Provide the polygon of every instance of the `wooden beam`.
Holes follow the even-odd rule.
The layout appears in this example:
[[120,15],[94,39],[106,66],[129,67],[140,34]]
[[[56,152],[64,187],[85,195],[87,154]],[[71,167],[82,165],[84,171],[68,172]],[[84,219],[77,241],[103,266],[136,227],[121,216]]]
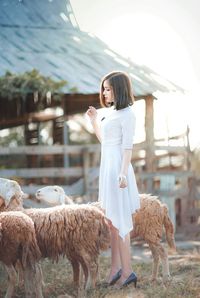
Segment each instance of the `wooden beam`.
[[[82,154],[85,149],[87,149],[89,153],[100,152],[100,144],[92,144],[90,145],[55,145],[51,146],[45,145],[32,146],[8,147],[0,147],[0,156],[11,155],[48,155],[71,154],[71,155],[76,154]],[[181,154],[183,155],[187,155],[187,148],[183,146],[154,146],[155,152],[154,160],[161,158],[166,155],[172,154],[176,155],[176,156]],[[143,143],[134,144],[133,153],[133,160],[135,156],[135,158],[143,159],[146,157],[141,157],[137,155],[140,150],[145,150],[146,146],[145,142],[141,142]],[[156,150],[166,151],[167,152],[159,155],[156,155]]]
[[169,153],[173,153],[173,152],[177,154],[175,155],[182,154],[187,154],[187,148],[183,146],[154,146],[154,150],[158,150],[167,151]]
[[[0,170],[0,177],[8,178],[11,177],[19,177],[30,178],[39,177],[37,178],[46,177],[78,177],[83,176],[84,172],[82,167],[72,167],[68,168],[41,168],[23,169],[25,168],[18,169]],[[182,178],[187,177],[193,177],[194,173],[190,171],[161,171],[157,172],[143,172],[138,175],[142,179],[152,178],[169,175]],[[93,168],[89,168],[88,171],[89,171]]]
[[[46,114],[42,111],[40,112],[36,112],[40,109],[39,106],[42,102],[35,103],[34,100],[33,94],[28,94],[25,102],[21,97],[14,99],[10,101],[7,99],[0,98],[2,103],[2,107],[0,111],[0,129],[10,128],[30,123],[37,122],[43,122],[55,119],[58,117],[54,114]],[[85,113],[89,105],[93,105],[97,108],[100,108],[99,97],[99,93],[87,94],[83,94],[76,93],[72,94],[60,94],[64,103],[63,109],[65,115],[71,115],[79,113]],[[43,109],[50,108],[60,107],[61,105],[60,101],[56,100],[56,94],[52,94],[51,102],[49,103],[47,99],[46,102],[43,102]],[[136,96],[134,100],[139,100],[145,98],[146,95],[142,96]]]
[[152,173],[143,172],[139,174],[139,178],[144,179],[149,178],[153,178],[163,176],[174,176],[178,178],[193,177],[194,175],[194,173],[190,171],[161,171],[157,172],[150,172]]
[[99,150],[100,152],[100,144],[94,144],[90,145],[51,145],[53,146],[45,145],[31,146],[9,147],[0,147],[0,155],[8,155],[13,154],[18,155],[22,154],[31,155],[37,155],[60,154],[70,153],[71,154],[78,154],[82,153],[83,149],[87,148],[89,152],[95,152]]
[[[39,155],[58,154],[63,154],[67,153],[74,154],[81,154],[85,148],[86,149],[91,153],[101,151],[101,145],[99,144],[79,145],[57,145],[55,144],[50,146],[48,145],[43,145],[31,146],[33,145],[26,146],[12,147],[8,147],[0,146],[0,155],[22,155],[20,154],[27,155]],[[134,144],[133,152],[134,150],[134,152],[138,150],[145,150],[146,146],[146,142],[142,142],[140,143]]]
[[25,168],[18,169],[0,170],[0,177],[4,178],[15,177],[34,178],[51,177],[55,178],[56,177],[81,177],[83,174],[83,169],[80,167],[71,167],[69,168],[39,168],[23,169]]
[[36,112],[34,113],[26,113],[20,116],[17,116],[17,118],[4,119],[0,120],[0,129],[10,128],[26,124],[33,123],[44,122],[52,120],[58,118],[58,116],[53,113],[49,114],[45,114],[44,112]]

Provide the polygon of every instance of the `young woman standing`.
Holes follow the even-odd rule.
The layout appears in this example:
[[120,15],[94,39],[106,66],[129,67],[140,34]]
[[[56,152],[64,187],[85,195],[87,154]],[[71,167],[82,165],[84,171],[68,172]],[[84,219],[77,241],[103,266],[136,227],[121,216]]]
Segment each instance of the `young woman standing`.
[[95,108],[90,105],[87,114],[90,118],[91,123],[98,138],[101,143],[101,158],[99,184],[99,199],[101,206],[105,211],[106,217],[111,221],[111,269],[107,281],[111,286],[117,282],[117,286],[120,287],[127,285],[133,282],[136,287],[137,278],[136,274],[132,271],[131,264],[130,237],[129,233],[133,228],[132,219],[132,215],[140,206],[139,196],[134,173],[131,163],[132,150],[135,127],[135,116],[132,107],[134,100],[130,79],[126,73],[118,71],[107,74],[102,80],[100,92],[100,102],[103,107],[111,107],[111,113],[107,116],[102,118],[100,127],[97,122],[97,112]]

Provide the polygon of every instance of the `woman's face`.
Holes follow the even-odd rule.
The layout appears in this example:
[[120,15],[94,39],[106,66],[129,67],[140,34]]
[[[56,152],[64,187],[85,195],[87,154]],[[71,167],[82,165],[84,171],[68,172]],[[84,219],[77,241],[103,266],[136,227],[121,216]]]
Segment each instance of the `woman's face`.
[[114,100],[113,91],[111,86],[110,85],[108,80],[105,80],[103,83],[103,95],[105,99],[105,102],[106,106],[111,106],[113,104]]

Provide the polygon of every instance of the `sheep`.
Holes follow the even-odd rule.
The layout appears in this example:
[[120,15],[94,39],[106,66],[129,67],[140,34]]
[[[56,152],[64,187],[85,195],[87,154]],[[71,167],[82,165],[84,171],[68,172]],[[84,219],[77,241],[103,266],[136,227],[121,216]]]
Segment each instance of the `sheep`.
[[[169,217],[168,210],[167,206],[159,201],[156,196],[153,196],[149,194],[139,194],[140,198],[140,207],[132,216],[133,225],[133,229],[130,233],[130,237],[132,240],[139,237],[143,239],[148,244],[152,254],[153,259],[152,274],[151,279],[153,282],[157,281],[158,276],[159,262],[161,258],[162,268],[163,283],[165,284],[170,281],[171,278],[169,269],[168,254],[165,248],[160,242],[162,238],[163,227],[165,228],[166,238],[168,244],[171,249],[175,251],[176,247],[174,237],[174,228],[172,223]],[[100,206],[100,202],[91,203],[102,210]]]
[[152,277],[152,281],[157,281],[159,263],[159,259],[161,259],[162,266],[163,282],[165,283],[170,280],[170,276],[168,258],[168,254],[166,250],[160,242],[162,238],[163,228],[164,227],[166,235],[166,239],[169,246],[172,250],[176,250],[174,235],[174,227],[172,223],[168,213],[168,209],[166,205],[160,202],[156,196],[152,196],[148,194],[140,194],[140,209],[135,212],[132,217],[134,229],[132,231],[130,235],[132,239],[139,237],[143,238],[148,244],[152,254],[153,260]]
[[9,283],[5,298],[13,297],[15,282],[16,284],[17,272],[19,267],[23,271],[25,283],[25,297],[34,297],[41,298],[43,297],[42,292],[40,273],[37,263],[41,256],[40,251],[37,244],[35,232],[34,225],[33,221],[26,215],[21,212],[16,211],[6,212],[0,213],[0,260],[4,265],[8,274],[9,278]]
[[[164,226],[166,234],[166,239],[169,247],[175,250],[174,232],[174,228],[172,223],[169,217],[168,210],[167,206],[159,201],[157,197],[149,194],[140,194],[140,203],[141,207],[133,215],[133,225],[134,229],[132,230],[130,235],[132,239],[139,237],[143,238],[148,244],[152,254],[153,259],[152,276],[152,280],[157,281],[159,262],[160,258],[162,263],[163,277],[163,281],[166,282],[170,280],[170,276],[168,259],[168,255],[166,251],[161,243],[163,227]],[[43,199],[47,200],[48,195],[54,195],[55,202],[59,203],[59,198],[54,186],[48,186],[48,193],[46,192],[44,187],[42,191],[43,193]],[[91,203],[100,209],[100,202]],[[62,192],[64,193],[64,189]]]
[[109,224],[104,215],[103,212],[94,206],[72,204],[40,209],[24,209],[20,201],[13,198],[6,206],[4,202],[0,202],[0,211],[6,211],[13,210],[13,207],[24,212],[27,215],[31,217],[34,222],[37,240],[43,258],[47,257],[57,262],[59,256],[66,256],[72,264],[74,284],[79,287],[79,278],[80,264],[82,268],[85,276],[84,288],[87,288],[88,284],[88,278],[90,275],[92,287],[95,287],[98,269],[98,257],[101,250],[107,250],[110,244],[110,235]]
[[20,186],[16,181],[8,179],[2,178],[0,178],[0,197],[4,199],[6,207],[8,205],[10,201],[14,198],[20,202],[21,202],[22,198],[24,194]]
[[58,256],[66,256],[71,263],[73,270],[73,276],[74,284],[79,288],[79,277],[80,273],[79,268],[81,264],[85,278],[84,288],[89,286],[88,279],[89,275],[91,278],[92,287],[95,287],[98,269],[98,263],[97,263],[100,250],[107,250],[110,244],[110,236],[109,225],[102,212],[93,206],[83,205],[74,205],[61,206],[39,209],[25,209],[24,212],[34,220],[38,243],[43,257],[52,259],[54,261],[58,261]]
[[67,196],[66,195],[64,190],[62,187],[55,185],[53,186],[47,186],[43,187],[37,191],[35,195],[38,200],[41,201],[46,202],[52,206],[63,204],[73,204],[73,201]]

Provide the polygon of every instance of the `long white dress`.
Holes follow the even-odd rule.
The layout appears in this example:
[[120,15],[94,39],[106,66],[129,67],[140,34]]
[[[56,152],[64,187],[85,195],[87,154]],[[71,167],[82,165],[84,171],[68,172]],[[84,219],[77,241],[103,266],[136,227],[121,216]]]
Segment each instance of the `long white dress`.
[[140,203],[136,181],[132,165],[129,165],[127,179],[128,183],[128,187],[124,188],[119,188],[119,178],[122,162],[122,157],[124,149],[132,149],[133,145],[133,140],[135,129],[135,116],[132,107],[129,107],[119,110],[112,109],[110,113],[104,118],[102,118],[101,125],[101,157],[99,183],[99,200],[101,203],[101,207],[105,210],[105,214],[108,219],[111,220],[113,226],[117,228],[122,239],[133,229],[132,215],[136,210],[140,208]]

